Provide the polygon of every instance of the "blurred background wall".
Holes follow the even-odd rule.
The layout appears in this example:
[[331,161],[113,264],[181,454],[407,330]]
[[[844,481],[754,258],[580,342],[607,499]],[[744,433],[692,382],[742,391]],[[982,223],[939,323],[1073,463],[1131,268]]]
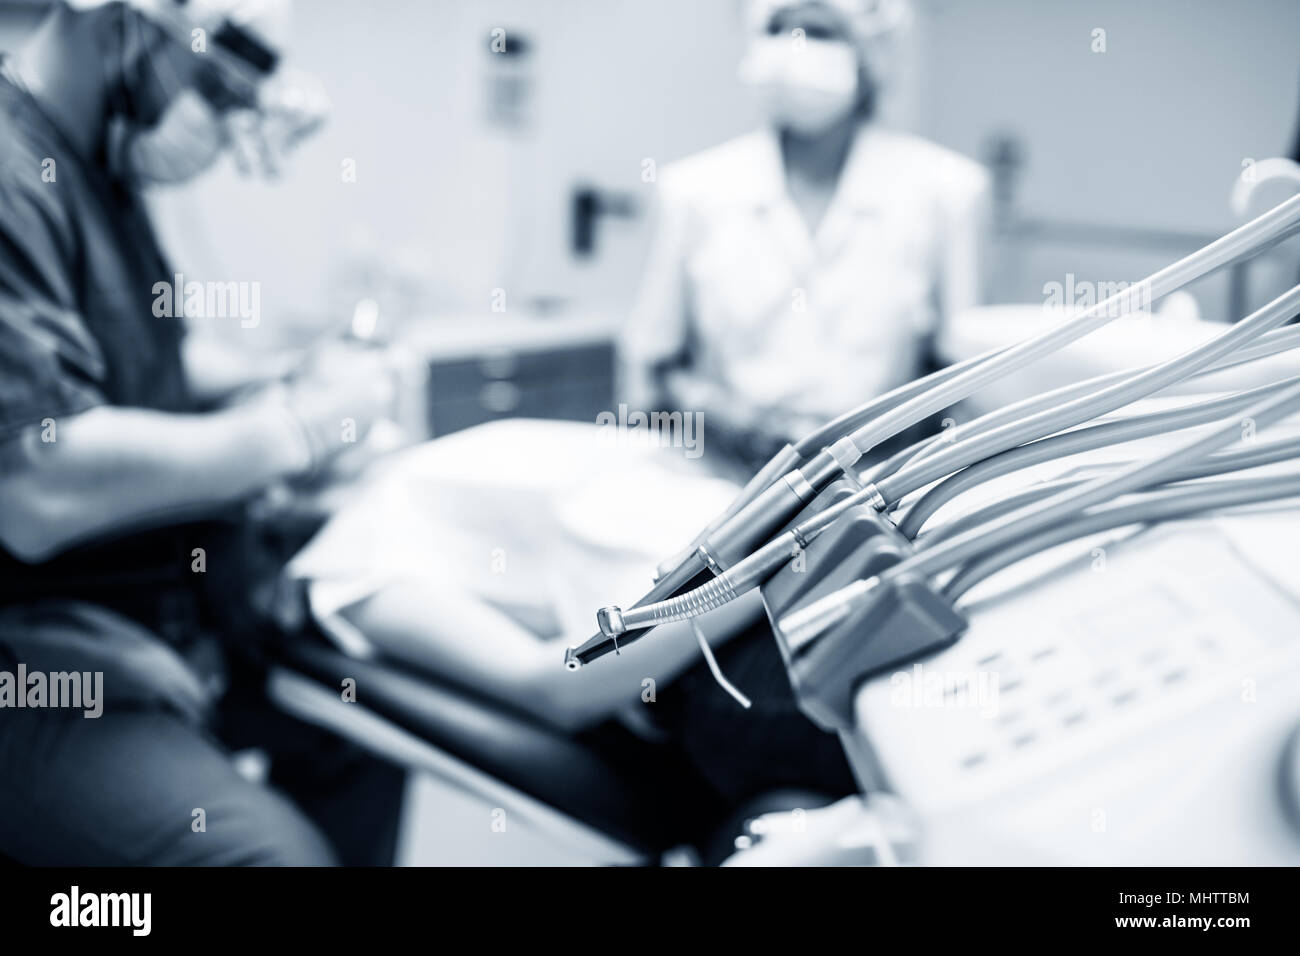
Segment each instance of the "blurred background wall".
[[[659,165],[751,128],[757,115],[734,75],[742,45],[740,0],[313,0],[298,3],[292,61],[322,77],[336,109],[330,127],[296,156],[288,176],[276,187],[246,182],[227,166],[158,201],[164,235],[179,266],[198,276],[261,280],[264,311],[313,321],[344,314],[359,295],[377,295],[390,310],[428,315],[490,315],[494,290],[504,290],[508,310],[623,314],[634,291],[647,238],[643,213],[655,186],[642,180],[647,160]],[[1109,280],[1136,278],[1234,224],[1226,197],[1245,160],[1289,153],[1295,140],[1300,84],[1300,5],[1291,0],[1089,0],[918,0],[902,74],[886,108],[889,121],[997,166],[1023,229],[1007,229],[997,245],[992,299],[1038,302],[1044,282],[1074,275]],[[0,49],[11,48],[45,4],[0,4]],[[1226,309],[1225,279],[1207,282],[1201,304],[1208,315]],[[595,225],[588,251],[574,252],[575,209]],[[492,52],[492,40],[504,36],[507,53]]]

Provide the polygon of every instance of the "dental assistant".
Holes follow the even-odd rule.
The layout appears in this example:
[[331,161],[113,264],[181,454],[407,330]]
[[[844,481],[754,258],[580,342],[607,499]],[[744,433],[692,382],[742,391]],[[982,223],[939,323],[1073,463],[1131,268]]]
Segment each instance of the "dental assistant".
[[897,37],[910,12],[903,0],[826,0],[822,2],[753,1],[747,9],[751,40],[739,76],[756,93],[767,120],[763,128],[670,165],[659,176],[659,222],[639,300],[620,340],[624,395],[636,407],[703,411],[713,436],[724,434],[733,451],[757,463],[816,424],[918,375],[929,359],[930,345],[946,317],[981,301],[980,252],[983,246],[990,183],[983,167],[947,149],[876,124],[876,107]]

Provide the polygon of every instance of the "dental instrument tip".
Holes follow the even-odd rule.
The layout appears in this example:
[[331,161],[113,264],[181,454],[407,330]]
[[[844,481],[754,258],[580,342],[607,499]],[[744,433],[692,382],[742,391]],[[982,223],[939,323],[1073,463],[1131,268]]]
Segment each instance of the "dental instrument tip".
[[602,633],[606,637],[613,638],[625,632],[626,628],[621,609],[616,606],[606,606],[597,611],[597,622]]

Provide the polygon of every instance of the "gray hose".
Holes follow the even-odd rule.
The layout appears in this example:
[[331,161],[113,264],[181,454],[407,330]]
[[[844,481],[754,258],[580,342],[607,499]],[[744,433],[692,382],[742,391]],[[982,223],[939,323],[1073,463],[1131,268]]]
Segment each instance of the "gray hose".
[[1082,428],[1022,445],[984,459],[952,475],[924,494],[908,511],[899,528],[904,535],[913,539],[931,516],[954,498],[979,484],[1040,463],[1095,449],[1215,421],[1289,385],[1300,381],[1300,376],[1213,400],[1189,404],[1181,407]]
[[[881,478],[888,477],[923,460],[929,460],[934,456],[959,444],[966,447],[973,438],[1003,425],[1023,420],[1046,409],[1059,408],[1063,403],[1094,394],[1100,389],[1115,383],[1129,380],[1135,373],[1134,369],[1122,369],[1069,384],[1042,394],[1032,396],[994,410],[966,424],[937,435],[932,443],[914,446],[919,449]],[[891,498],[891,505],[897,502]]]
[[[716,517],[687,548],[663,564],[673,566],[695,551],[709,534],[785,473],[799,465],[805,456],[841,437],[847,431],[1006,350],[1002,348],[990,350],[974,358],[949,366],[899,387],[839,417],[803,439],[795,447],[787,446],[750,480],[725,511]],[[1123,378],[1133,370],[1125,370],[1106,374],[1034,397],[993,412],[962,427],[962,435],[982,432],[1019,417],[1027,410],[1051,406]],[[1197,375],[1206,375],[1280,353],[1300,345],[1300,326],[1268,331],[1251,344],[1221,359]],[[947,434],[922,439],[873,467],[864,480],[875,481],[892,474],[909,462],[929,454],[949,440]]]
[[1215,372],[1268,357],[1300,346],[1300,326],[1292,325],[1265,333],[1252,343],[1212,366],[1196,377],[1207,376]]
[[[936,437],[939,441],[919,442],[912,446],[917,452],[900,462],[902,451],[889,460],[894,466],[874,473],[871,481],[896,473],[901,467],[929,456],[944,443],[963,442],[1010,422],[1015,422],[1044,409],[1055,408],[1082,395],[1086,395],[1152,367],[1122,370],[1106,373],[1034,396],[989,412],[951,432]],[[1207,367],[1188,377],[1191,381],[1300,347],[1300,325],[1267,331],[1250,343],[1217,360]]]
[[[1030,505],[981,526],[951,537],[901,562],[883,574],[882,578],[909,573],[930,576],[948,568],[960,565],[986,550],[1008,545],[1025,536],[1072,517],[1079,511],[1168,478],[1190,464],[1239,438],[1239,421],[1231,420],[1205,435],[1197,437],[1154,459],[1125,468],[1115,474],[1087,481],[1079,487],[1067,490],[1039,504]],[[1243,415],[1262,427],[1300,408],[1300,383],[1276,393],[1246,409]]]
[[966,370],[941,384],[894,408],[852,433],[851,438],[859,452],[866,452],[892,436],[996,380],[1076,340],[1143,304],[1141,300],[1153,301],[1243,257],[1254,255],[1300,230],[1300,196],[1295,196],[1214,242],[1085,311]]
[[1241,320],[1221,334],[1167,361],[1151,367],[1101,390],[993,429],[915,462],[879,483],[879,490],[888,502],[897,502],[907,494],[976,461],[1091,419],[1137,400],[1203,369],[1274,326],[1282,324],[1300,312],[1300,285],[1296,285],[1251,315]]
[[943,433],[925,437],[902,449],[862,473],[861,481],[874,483],[894,473],[914,458],[918,458],[926,452],[944,442],[947,438]]
[[900,405],[950,381],[959,375],[1006,351],[1010,346],[991,349],[979,355],[940,369],[921,378],[910,381],[832,420],[798,442],[795,448],[803,455],[809,455],[884,413]]
[[[1169,476],[1161,487],[1166,487],[1174,483],[1230,473],[1300,457],[1300,438],[1292,438],[1262,444],[1244,449],[1209,456]],[[1069,478],[1033,486],[992,504],[978,511],[942,525],[932,532],[920,536],[917,546],[928,547],[940,540],[986,522],[1018,508],[1084,482],[1086,478]]]
[[1137,523],[1149,523],[1222,508],[1285,498],[1300,494],[1300,475],[1230,481],[1207,486],[1196,485],[1164,490],[1145,496],[1138,502],[1115,505],[1085,513],[1068,522],[1051,527],[1025,538],[1015,544],[967,564],[949,580],[942,593],[954,602],[980,582],[1010,565],[1047,549],[1087,535]]

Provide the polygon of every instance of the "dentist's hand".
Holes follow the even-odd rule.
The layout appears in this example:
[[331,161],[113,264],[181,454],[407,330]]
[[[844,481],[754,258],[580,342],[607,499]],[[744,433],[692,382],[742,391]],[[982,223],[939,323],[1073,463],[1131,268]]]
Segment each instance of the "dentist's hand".
[[378,421],[394,416],[398,384],[393,364],[384,350],[341,343],[332,343],[314,352],[287,384],[283,398],[292,414],[301,424],[312,453],[313,469],[358,446]]

